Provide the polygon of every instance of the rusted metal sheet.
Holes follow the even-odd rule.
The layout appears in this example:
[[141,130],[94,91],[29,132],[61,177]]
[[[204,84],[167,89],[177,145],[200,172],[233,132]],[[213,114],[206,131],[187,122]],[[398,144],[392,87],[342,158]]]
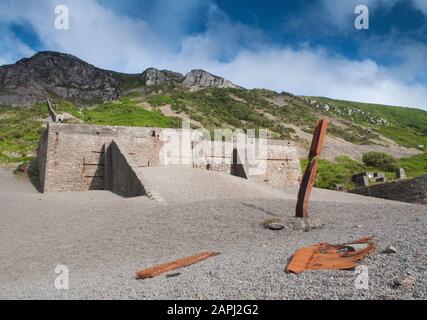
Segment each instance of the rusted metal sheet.
[[[361,260],[375,249],[374,243],[371,241],[373,237],[365,237],[349,243],[334,245],[323,243],[317,244],[299,249],[295,252],[285,271],[289,272],[298,273],[308,270],[329,269],[352,269],[356,266],[357,262]],[[356,244],[367,244],[365,248],[358,250],[353,249],[351,246]]]
[[314,133],[310,150],[308,158],[308,164],[302,179],[298,194],[298,199],[296,209],[296,217],[308,218],[308,204],[309,200],[315,180],[316,172],[318,164],[318,158],[323,150],[324,142],[328,126],[328,119],[324,118],[317,123]]
[[198,263],[207,259],[211,257],[216,256],[220,254],[219,252],[204,252],[199,254],[163,264],[158,265],[141,271],[136,273],[136,279],[140,280],[141,279],[151,278],[167,272],[173,271],[181,268],[189,266],[193,264]]

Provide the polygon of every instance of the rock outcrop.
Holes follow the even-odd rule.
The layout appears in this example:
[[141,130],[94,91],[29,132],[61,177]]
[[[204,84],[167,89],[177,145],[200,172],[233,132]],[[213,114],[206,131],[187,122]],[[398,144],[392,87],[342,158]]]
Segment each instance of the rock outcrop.
[[223,78],[213,75],[206,71],[200,69],[196,69],[191,71],[192,72],[187,73],[182,83],[191,90],[194,91],[205,88],[209,87],[230,88],[234,88],[238,87],[231,82]]
[[54,52],[40,52],[29,58],[25,58],[12,65],[0,66],[0,105],[29,105],[46,100],[48,96],[58,97],[78,102],[86,102],[105,101],[118,98],[132,81],[137,82],[139,76],[122,74],[97,68],[71,55]]
[[159,70],[155,68],[147,68],[142,74],[142,79],[144,83],[146,86],[157,85],[165,83],[178,82],[182,82],[184,78],[182,74],[175,72],[167,70]]
[[185,77],[179,73],[167,70],[160,70],[150,67],[141,74],[127,74],[101,69],[83,61],[72,55],[48,51],[40,52],[29,58],[22,59],[14,64],[0,66],[0,105],[15,106],[28,106],[39,102],[43,102],[48,98],[68,100],[80,105],[90,105],[116,99],[132,91],[141,90],[146,86],[168,83],[182,84],[190,90],[194,91],[202,88],[215,87],[225,88],[232,87],[237,87],[229,81],[202,70],[194,70],[188,73]]

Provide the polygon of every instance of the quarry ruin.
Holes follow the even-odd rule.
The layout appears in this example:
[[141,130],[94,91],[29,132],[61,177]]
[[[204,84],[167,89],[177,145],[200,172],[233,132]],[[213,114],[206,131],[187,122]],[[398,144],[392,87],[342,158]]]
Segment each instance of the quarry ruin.
[[296,147],[289,141],[267,140],[265,152],[261,152],[261,139],[246,137],[246,142],[243,147],[237,145],[236,140],[222,141],[219,145],[207,139],[197,130],[112,126],[60,123],[50,121],[43,127],[37,155],[37,166],[40,182],[40,192],[47,192],[101,190],[108,190],[125,197],[132,197],[144,195],[154,198],[144,177],[141,169],[149,167],[166,166],[173,166],[207,170],[236,176],[268,185],[274,188],[298,187],[301,176],[300,160]]

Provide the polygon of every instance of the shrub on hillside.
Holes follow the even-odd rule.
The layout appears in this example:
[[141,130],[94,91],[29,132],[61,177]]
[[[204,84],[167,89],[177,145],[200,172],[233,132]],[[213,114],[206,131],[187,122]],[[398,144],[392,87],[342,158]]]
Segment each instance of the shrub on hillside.
[[368,166],[378,168],[385,171],[392,171],[396,170],[397,166],[397,161],[395,158],[388,154],[380,152],[375,152],[374,151],[363,154],[362,160],[365,165]]

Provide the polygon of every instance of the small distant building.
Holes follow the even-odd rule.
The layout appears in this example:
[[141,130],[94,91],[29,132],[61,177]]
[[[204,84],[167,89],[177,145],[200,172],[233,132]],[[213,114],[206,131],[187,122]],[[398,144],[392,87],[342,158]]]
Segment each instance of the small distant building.
[[359,173],[352,176],[351,181],[357,185],[359,187],[369,186],[372,183],[382,183],[388,181],[384,172],[361,172],[363,173]]
[[396,170],[396,179],[406,179],[407,175],[406,177],[406,173],[404,169],[405,168],[400,168]]
[[386,182],[387,180],[387,179],[384,172],[374,172],[373,175],[373,179],[372,177],[373,182],[377,182],[375,183],[382,182]]
[[351,181],[357,185],[358,186],[369,186],[369,179],[372,179],[373,177],[373,173],[371,172],[361,172],[363,173],[356,174],[352,176]]

